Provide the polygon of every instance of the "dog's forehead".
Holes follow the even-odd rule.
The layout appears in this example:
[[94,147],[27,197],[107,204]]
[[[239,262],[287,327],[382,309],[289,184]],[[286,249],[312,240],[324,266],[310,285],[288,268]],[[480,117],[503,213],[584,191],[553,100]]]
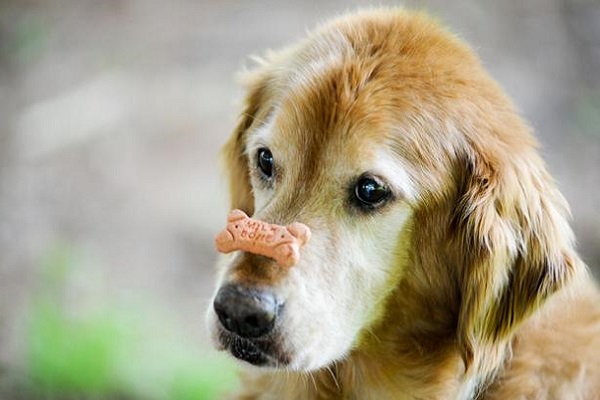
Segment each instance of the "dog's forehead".
[[373,88],[363,88],[369,79],[370,67],[364,69],[343,59],[336,53],[327,58],[310,63],[299,71],[290,74],[289,82],[282,89],[276,102],[263,124],[252,133],[250,140],[250,147],[264,146],[271,147],[289,160],[301,155],[303,159],[311,159],[322,164],[347,164],[358,165],[362,159],[366,162],[375,157],[375,150],[387,143],[392,132],[392,118],[383,105],[386,95],[381,98],[371,92]]
[[247,147],[250,153],[262,147],[268,147],[273,152],[277,162],[285,163],[286,168],[294,167],[294,164],[304,164],[317,163],[319,168],[328,167],[330,171],[339,170],[350,172],[354,169],[362,169],[376,162],[380,155],[390,148],[384,132],[387,128],[376,126],[372,124],[366,127],[328,127],[299,122],[297,117],[290,118],[285,109],[280,108],[265,123],[249,135]]
[[272,69],[271,89],[268,106],[268,117],[250,136],[250,149],[262,146],[271,147],[277,162],[285,160],[287,168],[302,169],[304,177],[315,177],[325,169],[338,176],[351,176],[373,168],[374,163],[383,171],[402,166],[413,173],[413,181],[425,187],[430,181],[432,189],[442,184],[440,179],[454,154],[453,146],[461,143],[454,127],[457,117],[462,121],[471,118],[461,110],[474,110],[466,104],[476,97],[481,72],[478,61],[459,43],[445,37],[432,26],[427,30],[408,24],[393,24],[385,22],[373,22],[373,29],[359,30],[356,25],[338,26],[313,36],[297,50],[288,53]]

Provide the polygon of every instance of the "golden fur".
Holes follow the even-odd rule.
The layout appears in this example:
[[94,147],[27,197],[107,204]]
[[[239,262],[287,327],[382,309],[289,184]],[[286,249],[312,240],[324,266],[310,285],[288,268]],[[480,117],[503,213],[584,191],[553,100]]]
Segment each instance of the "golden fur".
[[[244,373],[242,399],[600,399],[600,295],[574,248],[572,232],[567,222],[568,207],[538,155],[534,138],[499,86],[488,75],[470,49],[428,17],[399,10],[363,11],[334,20],[295,46],[267,56],[256,70],[247,74],[247,98],[240,122],[224,152],[230,178],[231,206],[277,224],[298,220],[317,230],[305,257],[329,264],[346,249],[360,253],[360,245],[345,241],[346,232],[360,224],[360,244],[375,234],[396,213],[407,220],[395,235],[397,244],[387,252],[391,258],[385,285],[369,296],[376,303],[345,353],[318,368],[267,369],[253,368]],[[362,159],[377,161],[381,145],[405,176],[405,196],[377,211],[377,216],[351,215],[337,199],[346,195],[340,179]],[[275,131],[270,139],[282,161],[280,191],[262,193],[255,180],[248,136],[261,130]],[[284,286],[292,274],[244,254],[223,272],[222,279],[253,285]],[[334,279],[335,270],[323,273],[323,279]],[[300,274],[304,265],[294,266]]]

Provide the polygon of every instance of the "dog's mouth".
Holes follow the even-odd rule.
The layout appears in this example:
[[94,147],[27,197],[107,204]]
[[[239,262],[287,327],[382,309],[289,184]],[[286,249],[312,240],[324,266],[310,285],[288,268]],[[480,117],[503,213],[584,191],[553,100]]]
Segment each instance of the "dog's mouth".
[[282,350],[278,340],[272,335],[265,337],[251,339],[242,337],[234,333],[225,330],[220,327],[219,329],[218,340],[223,350],[226,350],[236,358],[256,366],[277,368],[287,366],[290,362],[289,356]]

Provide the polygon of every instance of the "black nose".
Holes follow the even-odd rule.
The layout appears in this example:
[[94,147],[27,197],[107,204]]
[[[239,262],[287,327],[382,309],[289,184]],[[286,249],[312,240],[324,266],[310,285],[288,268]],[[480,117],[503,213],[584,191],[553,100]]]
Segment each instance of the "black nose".
[[250,289],[232,284],[221,287],[216,296],[213,305],[216,313],[221,323],[226,329],[243,337],[248,338],[256,338],[267,334],[273,329],[279,307],[272,293],[262,290]]

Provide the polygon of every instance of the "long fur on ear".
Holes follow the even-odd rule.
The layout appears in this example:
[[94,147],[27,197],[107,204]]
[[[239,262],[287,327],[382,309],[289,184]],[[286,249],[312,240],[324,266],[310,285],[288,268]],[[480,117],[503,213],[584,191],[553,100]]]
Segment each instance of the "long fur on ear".
[[244,107],[234,131],[222,150],[224,165],[229,180],[230,204],[231,209],[239,209],[252,216],[254,210],[254,198],[251,187],[245,143],[245,134],[249,129],[262,120],[268,95],[268,66],[264,63],[257,71],[249,72],[244,72],[242,78],[247,89]]
[[456,248],[462,249],[456,261],[459,266],[459,286],[461,294],[461,306],[458,319],[458,340],[469,375],[479,377],[481,384],[494,375],[504,359],[507,344],[514,332],[528,316],[541,306],[548,297],[566,284],[580,266],[573,250],[573,235],[567,221],[568,205],[556,188],[534,148],[526,148],[509,155],[484,154],[475,150],[466,156],[467,167],[459,189],[459,201],[453,221]]

